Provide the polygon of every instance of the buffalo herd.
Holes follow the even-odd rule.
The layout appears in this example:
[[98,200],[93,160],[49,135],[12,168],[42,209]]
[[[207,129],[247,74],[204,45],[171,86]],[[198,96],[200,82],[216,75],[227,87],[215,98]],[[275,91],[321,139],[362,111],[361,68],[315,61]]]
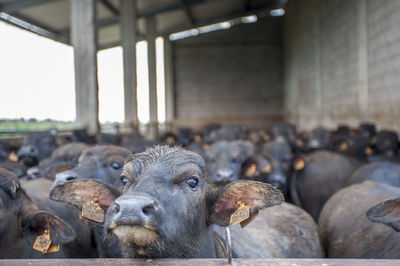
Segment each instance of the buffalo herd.
[[243,125],[227,125],[211,124],[198,131],[185,128],[165,133],[156,140],[149,140],[137,133],[88,135],[84,130],[75,130],[71,136],[58,136],[52,132],[37,132],[27,135],[21,145],[12,144],[5,140],[0,140],[0,259],[61,258],[224,258],[232,256],[239,258],[360,258],[391,259],[400,258],[400,199],[400,147],[397,133],[390,130],[378,130],[373,123],[365,123],[353,128],[342,124],[332,131],[321,127],[308,131],[298,131],[294,123],[280,122],[270,130],[250,129]]

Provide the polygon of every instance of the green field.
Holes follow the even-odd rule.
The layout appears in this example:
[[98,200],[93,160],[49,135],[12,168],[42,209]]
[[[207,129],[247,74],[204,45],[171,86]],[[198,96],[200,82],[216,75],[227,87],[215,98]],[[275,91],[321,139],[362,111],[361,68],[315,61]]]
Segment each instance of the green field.
[[47,130],[51,128],[55,128],[59,130],[68,130],[73,129],[73,123],[71,122],[57,121],[52,120],[38,121],[30,119],[31,120],[0,120],[0,131],[4,132],[5,131],[40,131]]
[[28,131],[44,131],[48,130],[52,128],[56,128],[58,130],[69,130],[73,129],[73,122],[60,121],[50,120],[38,121],[35,119],[23,120],[25,119],[0,119],[0,138],[17,138],[23,135],[19,133],[15,133],[13,132]]

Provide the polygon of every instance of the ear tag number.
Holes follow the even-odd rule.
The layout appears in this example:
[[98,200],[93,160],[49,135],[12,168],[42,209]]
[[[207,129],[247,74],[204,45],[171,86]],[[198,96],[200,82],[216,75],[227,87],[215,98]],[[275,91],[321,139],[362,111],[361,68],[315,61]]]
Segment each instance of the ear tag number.
[[33,246],[33,249],[39,251],[43,254],[47,254],[51,244],[51,242],[52,242],[50,238],[50,232],[49,230],[45,230],[43,234],[39,236],[37,236]]
[[81,219],[82,218],[83,218],[90,221],[95,222],[101,223],[104,222],[104,210],[99,206],[97,197],[96,199],[95,197],[94,199],[82,205]]
[[245,205],[245,204],[240,201],[236,202],[239,206],[235,212],[231,215],[230,220],[230,226],[235,225],[249,218],[250,214],[250,207]]

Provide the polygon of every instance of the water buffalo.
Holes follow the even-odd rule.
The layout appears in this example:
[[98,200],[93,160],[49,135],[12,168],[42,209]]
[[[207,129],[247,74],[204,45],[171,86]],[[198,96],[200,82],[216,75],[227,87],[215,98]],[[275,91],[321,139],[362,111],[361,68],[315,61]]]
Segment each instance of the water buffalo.
[[127,149],[122,147],[111,145],[97,145],[84,150],[83,152],[79,157],[77,166],[67,171],[58,173],[54,182],[55,184],[78,178],[90,178],[99,179],[111,184],[122,185],[118,177],[120,175],[124,161],[131,152]]
[[[14,174],[7,170],[0,168],[0,231],[1,235],[0,246],[0,258],[44,258],[67,257],[82,257],[91,256],[90,250],[91,244],[82,240],[86,232],[66,222],[65,217],[70,216],[64,204],[56,203],[50,206],[36,198],[30,198],[22,188],[18,179]],[[59,246],[60,250],[57,252],[44,254],[32,248],[37,237],[44,234],[45,230],[48,230],[53,247]],[[73,225],[79,223],[79,221],[73,221]],[[65,214],[60,217],[60,213]],[[61,212],[55,212],[56,209]]]
[[222,185],[239,179],[242,168],[242,164],[253,154],[254,150],[254,145],[249,142],[238,140],[240,141],[219,141],[210,145],[205,153],[205,159],[207,164],[208,174],[208,181],[213,184]]
[[[121,177],[125,186],[122,192],[99,180],[79,179],[58,184],[51,193],[51,199],[68,202],[80,208],[95,197],[100,207],[106,212],[104,226],[107,233],[116,236],[121,242],[125,257],[139,257],[152,258],[179,257],[183,258],[198,257],[226,257],[224,237],[219,236],[217,226],[229,226],[236,217],[241,217],[237,222],[247,227],[240,231],[237,226],[232,228],[233,256],[255,257],[296,256],[316,257],[322,255],[315,225],[310,216],[305,213],[293,223],[293,217],[300,209],[293,206],[284,206],[286,211],[270,211],[261,209],[282,203],[283,195],[271,185],[254,181],[239,180],[217,188],[211,188],[206,181],[206,167],[203,160],[198,154],[178,148],[159,146],[131,156],[126,160]],[[250,223],[258,212],[260,223]],[[311,221],[307,226],[297,227],[303,221]],[[238,216],[233,215],[239,213],[243,214]]]
[[298,172],[295,172],[292,176],[290,189],[291,195],[297,195],[301,206],[313,216],[317,222],[321,209],[330,196],[343,187],[347,186],[348,180],[357,168],[363,164],[357,160],[329,151],[317,151],[302,157],[305,167]]
[[40,162],[38,166],[32,167],[27,171],[28,178],[32,179],[35,178],[44,177],[51,180],[54,180],[55,176],[58,172],[62,172],[70,169],[76,166],[78,162],[78,159],[82,152],[89,147],[87,144],[80,142],[73,142],[61,146],[55,149],[52,153],[51,157],[44,159]]
[[[368,210],[375,205],[383,201],[398,198],[400,197],[400,188],[369,181],[361,183],[344,188],[333,195],[327,202],[323,208],[319,221],[321,240],[327,256],[331,258],[357,258],[396,259],[400,258],[400,235],[393,232],[392,228],[382,224],[372,222],[368,219],[366,214]],[[370,210],[368,215],[373,219],[379,220],[377,211]]]
[[18,159],[22,161],[26,166],[31,167],[37,165],[39,161],[45,158],[50,157],[52,152],[57,146],[56,139],[54,135],[48,132],[36,132],[32,133],[25,137],[23,145],[20,148],[17,153]]

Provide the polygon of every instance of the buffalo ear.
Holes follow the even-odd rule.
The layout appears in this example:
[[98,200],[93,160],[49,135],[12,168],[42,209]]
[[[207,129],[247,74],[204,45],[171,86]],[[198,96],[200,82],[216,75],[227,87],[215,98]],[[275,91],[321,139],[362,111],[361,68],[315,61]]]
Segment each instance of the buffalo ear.
[[109,206],[113,203],[116,198],[120,196],[120,192],[117,189],[105,184],[102,181],[93,179],[76,179],[61,183],[57,184],[50,192],[50,199],[57,201],[64,202],[68,203],[77,207],[81,209],[83,204],[96,199],[98,203],[103,210],[107,210]]
[[32,214],[28,214],[23,220],[22,225],[23,231],[26,233],[30,233],[36,236],[43,234],[45,230],[50,230],[51,235],[54,233],[58,242],[64,244],[72,242],[76,236],[75,230],[66,222],[57,216],[48,212],[44,211],[39,211]]
[[239,180],[228,184],[214,191],[208,196],[207,205],[209,209],[209,219],[210,223],[215,223],[222,226],[229,226],[231,221],[231,216],[240,206],[240,204],[244,204],[244,206],[249,207],[249,217],[241,223],[244,226],[253,219],[255,215],[257,215],[259,210],[276,205],[280,204],[284,201],[284,197],[280,191],[269,184],[255,181]]
[[391,227],[396,231],[400,231],[400,198],[396,199],[394,199],[385,201],[381,203],[370,208],[366,213],[367,217],[372,221],[376,223],[382,223],[387,225]]

